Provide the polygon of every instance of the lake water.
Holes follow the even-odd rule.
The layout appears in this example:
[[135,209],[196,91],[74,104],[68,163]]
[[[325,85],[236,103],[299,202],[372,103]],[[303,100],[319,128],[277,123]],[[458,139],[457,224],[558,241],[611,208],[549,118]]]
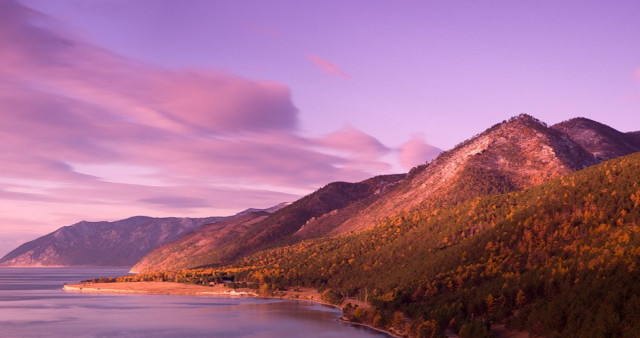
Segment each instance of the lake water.
[[127,268],[0,268],[0,337],[257,337],[385,337],[386,335],[364,328],[335,321],[341,314],[339,310],[326,306],[309,302],[268,299],[238,298],[221,298],[162,295],[109,295],[68,293],[61,290],[62,284],[98,277],[127,275]]

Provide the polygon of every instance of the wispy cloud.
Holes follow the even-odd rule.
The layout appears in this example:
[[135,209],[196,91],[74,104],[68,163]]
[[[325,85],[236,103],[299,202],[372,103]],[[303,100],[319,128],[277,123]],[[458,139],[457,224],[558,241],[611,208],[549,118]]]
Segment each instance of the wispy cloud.
[[313,54],[308,53],[307,58],[319,69],[329,74],[330,74],[348,79],[352,77],[344,71],[337,65],[318,56]]
[[[33,224],[40,227],[43,219],[49,220],[51,227],[82,219],[113,219],[137,214],[166,215],[213,215],[249,207],[265,207],[298,197],[290,191],[305,192],[334,180],[360,180],[389,167],[380,158],[389,150],[373,137],[351,127],[319,138],[302,135],[299,130],[299,112],[292,101],[290,89],[282,83],[253,80],[218,71],[198,69],[175,71],[150,65],[109,52],[65,34],[43,15],[12,1],[1,1],[0,6],[0,101],[0,179],[2,183],[0,213],[23,221],[0,225],[0,234]],[[340,76],[349,77],[336,66],[317,57],[309,58],[322,69]]]

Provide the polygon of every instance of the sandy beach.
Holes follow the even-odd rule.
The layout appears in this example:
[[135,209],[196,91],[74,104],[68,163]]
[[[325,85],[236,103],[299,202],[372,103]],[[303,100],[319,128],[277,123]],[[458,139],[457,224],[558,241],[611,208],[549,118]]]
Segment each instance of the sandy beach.
[[62,289],[68,292],[97,293],[118,294],[140,294],[163,295],[184,295],[225,297],[254,297],[259,296],[253,290],[247,289],[241,289],[235,290],[227,288],[222,285],[211,286],[166,282],[130,282],[126,283],[91,283],[69,284],[64,285]]

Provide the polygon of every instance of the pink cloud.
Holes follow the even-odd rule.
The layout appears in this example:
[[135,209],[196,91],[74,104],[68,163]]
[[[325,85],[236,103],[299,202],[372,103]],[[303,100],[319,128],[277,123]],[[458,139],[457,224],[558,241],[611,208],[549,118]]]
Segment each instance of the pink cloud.
[[391,168],[390,164],[382,160],[383,157],[391,151],[391,150],[374,137],[363,132],[351,126],[347,126],[335,132],[326,135],[315,140],[315,146],[342,157],[344,161],[342,165],[347,171],[358,169],[365,171],[373,169],[376,173],[388,172]]
[[322,58],[316,55],[312,54],[307,54],[308,59],[317,67],[325,72],[338,76],[349,79],[352,77],[344,71],[337,65]]
[[639,82],[640,82],[640,67],[638,67],[638,69],[637,67],[633,73],[634,78]]
[[[385,172],[390,166],[379,158],[390,151],[373,137],[351,127],[317,138],[299,135],[299,117],[288,87],[280,83],[252,80],[213,70],[174,71],[146,64],[102,50],[62,32],[46,17],[15,2],[1,1],[0,6],[0,92],[0,182],[9,183],[0,190],[0,213],[23,221],[14,223],[15,228],[29,224],[43,226],[40,220],[47,219],[50,227],[42,232],[83,219],[109,220],[142,214],[154,216],[196,216],[221,215],[249,207],[266,207],[295,198],[331,181],[342,180],[355,181]],[[94,172],[89,169],[101,166],[110,169]],[[120,182],[118,177],[127,177],[126,182],[138,182],[134,184]],[[142,173],[127,168],[146,168]]]
[[[103,110],[100,114],[118,120],[125,116],[128,121],[164,128],[172,127],[181,131],[199,130],[218,133],[278,129],[291,129],[297,126],[297,110],[291,101],[289,89],[280,83],[255,81],[220,72],[205,70],[197,70],[177,72],[150,66],[96,48],[59,33],[41,28],[53,25],[46,17],[12,2],[3,2],[0,17],[0,40],[3,46],[0,55],[1,64],[12,66],[0,69],[6,85],[15,86],[62,99],[71,100],[73,104],[92,104]],[[54,116],[59,119],[61,114]]]
[[160,98],[156,104],[155,108],[166,112],[171,119],[180,124],[190,126],[192,130],[202,130],[211,132],[224,133],[240,131],[259,131],[275,129],[292,130],[297,126],[297,110],[292,103],[289,89],[282,84],[271,82],[260,82],[243,79],[232,75],[201,71],[195,71],[186,73],[172,74],[164,77],[156,90],[151,91]]
[[335,132],[328,134],[317,140],[320,145],[327,148],[349,153],[353,156],[372,158],[377,158],[385,154],[391,150],[385,146],[375,138],[351,126],[347,126]]
[[412,135],[409,141],[405,142],[399,149],[399,161],[404,167],[408,169],[413,167],[430,161],[438,155],[441,151],[441,149],[428,144],[424,141],[424,135],[420,133]]

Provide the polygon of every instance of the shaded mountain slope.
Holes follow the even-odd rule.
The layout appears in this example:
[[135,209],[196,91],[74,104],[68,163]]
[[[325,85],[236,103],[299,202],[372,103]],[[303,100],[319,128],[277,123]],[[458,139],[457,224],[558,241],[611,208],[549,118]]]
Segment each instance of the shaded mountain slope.
[[137,216],[114,222],[89,222],[83,221],[70,226],[63,227],[49,234],[24,244],[5,255],[0,261],[0,265],[7,266],[74,266],[79,265],[102,266],[131,266],[153,249],[162,244],[172,241],[204,224],[219,221],[222,217],[196,218],[157,218]]
[[602,160],[607,160],[640,151],[640,141],[637,134],[629,133],[623,133],[601,123],[585,118],[580,117],[568,120],[552,126],[552,128],[560,131],[570,136],[573,140],[599,159]]
[[629,138],[627,139],[631,140],[637,146],[635,147],[640,147],[640,131],[637,131],[633,132],[628,132],[624,134]]

